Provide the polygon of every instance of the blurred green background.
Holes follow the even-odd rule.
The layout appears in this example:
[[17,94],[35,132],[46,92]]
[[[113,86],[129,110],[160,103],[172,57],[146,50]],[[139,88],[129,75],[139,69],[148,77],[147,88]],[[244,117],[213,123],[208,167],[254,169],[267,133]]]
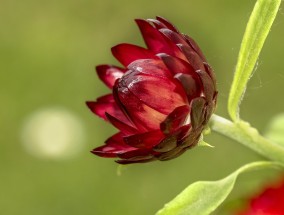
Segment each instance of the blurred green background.
[[[258,155],[237,143],[213,133],[206,137],[206,141],[215,146],[215,148],[198,147],[171,161],[127,166],[121,170],[121,175],[117,174],[117,164],[110,159],[103,159],[92,155],[89,151],[99,145],[115,131],[112,127],[93,115],[86,107],[84,103],[108,92],[107,88],[99,81],[94,71],[94,65],[105,63],[117,63],[111,55],[110,48],[118,43],[125,42],[144,45],[138,30],[133,21],[134,18],[152,18],[159,15],[171,20],[181,31],[192,36],[200,45],[216,73],[218,83],[219,97],[217,113],[227,117],[226,103],[241,40],[249,16],[255,2],[254,0],[213,0],[195,1],[177,0],[173,1],[163,0],[48,0],[0,0],[0,118],[0,214],[7,215],[67,215],[138,215],[153,214],[189,184],[197,180],[215,180],[223,177],[245,163],[262,159]],[[284,109],[283,97],[284,65],[281,58],[284,54],[283,36],[284,32],[284,13],[280,11],[259,59],[257,71],[249,84],[241,109],[242,117],[263,132],[270,118]],[[48,110],[55,107],[62,108],[75,117],[83,133],[72,132],[72,139],[79,135],[84,135],[72,144],[78,144],[78,152],[68,158],[62,150],[62,156],[35,156],[28,151],[22,134],[29,119],[39,110]],[[255,191],[259,185],[274,177],[278,173],[270,170],[246,174],[240,178],[233,192],[216,214],[229,214],[230,209],[238,206],[239,199],[243,199]],[[29,136],[37,135],[36,125]]]

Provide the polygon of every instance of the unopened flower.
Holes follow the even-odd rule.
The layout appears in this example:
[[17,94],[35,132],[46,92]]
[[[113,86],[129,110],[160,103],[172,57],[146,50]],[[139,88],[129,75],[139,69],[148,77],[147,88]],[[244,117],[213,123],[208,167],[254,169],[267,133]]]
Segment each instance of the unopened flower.
[[241,212],[235,214],[238,215],[284,215],[284,178],[283,176],[280,180],[275,183],[271,184],[270,184],[265,188],[257,195],[250,199],[249,203],[247,208],[246,208]]
[[96,114],[109,122],[120,131],[105,141],[105,145],[96,148],[91,152],[101,157],[120,158],[116,162],[123,164],[148,162],[155,160],[167,160],[177,157],[198,143],[200,136],[210,117],[215,107],[217,94],[214,74],[197,44],[188,36],[181,33],[169,22],[158,16],[157,19],[137,19],[136,22],[139,27],[148,49],[126,43],[120,44],[112,48],[112,53],[124,67],[119,67],[111,65],[98,65],[96,69],[99,77],[112,91],[112,93],[101,97],[93,102],[87,102],[88,107]]

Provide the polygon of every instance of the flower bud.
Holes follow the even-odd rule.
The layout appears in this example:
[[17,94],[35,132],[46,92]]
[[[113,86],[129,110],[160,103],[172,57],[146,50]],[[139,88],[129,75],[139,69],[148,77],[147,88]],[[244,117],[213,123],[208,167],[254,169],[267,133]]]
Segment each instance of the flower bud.
[[147,49],[127,43],[120,44],[112,48],[113,55],[124,67],[119,67],[111,65],[100,65],[96,67],[99,78],[111,89],[112,93],[101,97],[94,101],[86,102],[91,111],[117,128],[119,132],[107,139],[104,145],[94,149],[92,153],[102,157],[119,158],[116,162],[123,164],[148,162],[155,160],[167,160],[172,159],[180,155],[197,144],[202,132],[214,110],[217,96],[216,85],[214,74],[197,44],[188,36],[181,33],[169,22],[160,16],[155,19],[137,19],[136,22],[147,45]]

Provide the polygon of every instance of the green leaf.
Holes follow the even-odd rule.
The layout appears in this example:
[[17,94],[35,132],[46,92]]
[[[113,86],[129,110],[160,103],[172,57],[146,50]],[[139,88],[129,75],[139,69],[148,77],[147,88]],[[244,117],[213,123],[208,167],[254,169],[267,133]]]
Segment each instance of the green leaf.
[[228,110],[231,118],[236,122],[239,118],[239,105],[245,91],[247,83],[252,74],[257,60],[266,38],[269,32],[278,10],[281,2],[281,0],[258,0],[256,3],[247,25],[245,33],[242,42],[239,54],[236,68],[229,96],[228,105]]
[[263,135],[275,143],[280,145],[284,147],[284,113],[283,113],[274,117],[271,121],[268,126],[268,128],[265,134]]
[[209,144],[210,143],[205,142],[203,138],[204,138],[202,133],[201,135],[198,142],[197,146],[204,146],[212,148],[213,148],[215,147]]
[[271,167],[280,167],[281,164],[274,162],[270,162],[263,161],[259,162],[256,162],[245,165],[234,172],[225,178],[217,181],[201,181],[193,183],[180,193],[177,197],[167,204],[159,211],[158,211],[156,215],[207,215],[214,211],[226,198],[229,194],[233,188],[236,180],[239,174],[245,172],[264,168]]

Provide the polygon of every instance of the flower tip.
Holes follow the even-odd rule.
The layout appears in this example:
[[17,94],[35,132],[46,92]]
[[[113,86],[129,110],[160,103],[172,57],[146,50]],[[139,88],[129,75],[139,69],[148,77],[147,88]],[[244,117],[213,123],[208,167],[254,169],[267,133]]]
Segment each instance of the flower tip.
[[166,28],[168,28],[173,31],[178,33],[179,32],[175,26],[170,22],[166,19],[161,16],[156,16],[156,19],[162,23],[168,27]]
[[109,158],[113,158],[117,156],[113,153],[105,151],[100,149],[102,147],[97,147],[99,148],[96,148],[89,152],[91,152],[91,153],[96,155],[100,157]]
[[93,104],[95,102],[90,101],[86,101],[85,104],[86,104],[88,108],[92,110]]
[[86,104],[87,106],[93,113],[98,114],[97,110],[98,110],[97,106],[97,102],[91,101],[87,101]]
[[145,26],[151,25],[150,24],[147,20],[143,19],[135,19],[135,21],[141,31],[143,32],[143,29],[145,29]]
[[107,67],[108,69],[109,65],[103,64],[95,66],[95,70],[96,70],[98,75],[100,76],[101,73],[106,70]]
[[120,44],[116,45],[111,48],[111,51],[114,56],[116,56],[119,48]]
[[134,20],[137,24],[143,22],[147,21],[146,20],[138,18]]
[[161,22],[165,22],[169,23],[170,22],[163,17],[158,15],[157,14],[156,19]]
[[103,157],[103,155],[102,151],[99,151],[95,149],[94,149],[90,151],[91,153],[101,157]]

